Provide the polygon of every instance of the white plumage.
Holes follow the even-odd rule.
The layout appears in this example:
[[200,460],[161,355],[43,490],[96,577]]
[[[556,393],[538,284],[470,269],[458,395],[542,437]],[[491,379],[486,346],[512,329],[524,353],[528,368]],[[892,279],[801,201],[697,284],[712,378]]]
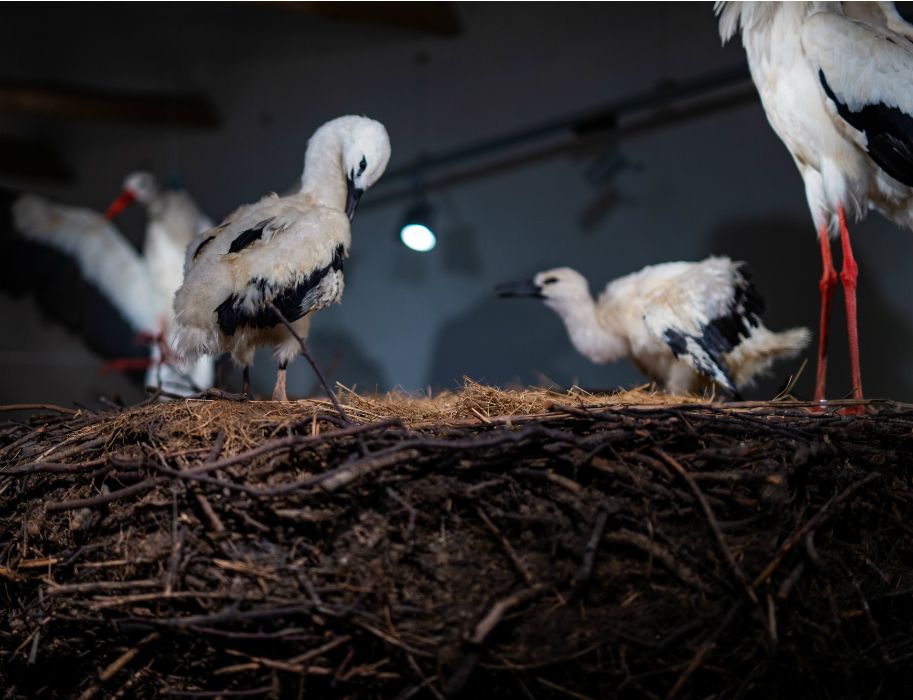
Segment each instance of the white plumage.
[[778,333],[770,332],[760,320],[763,304],[744,265],[723,257],[712,257],[700,262],[672,262],[648,267],[610,282],[594,302],[586,278],[570,268],[559,268],[539,273],[530,281],[502,284],[496,289],[501,296],[529,296],[541,299],[562,318],[575,348],[593,362],[603,364],[627,357],[646,376],[663,385],[670,393],[686,394],[713,382],[734,396],[772,366],[774,361],[795,356],[807,345],[810,335],[806,328],[797,328]]
[[[173,320],[172,300],[182,278],[184,248],[201,224],[209,222],[186,192],[161,192],[153,176],[147,173],[135,173],[127,178],[125,187],[132,197],[146,205],[149,216],[143,253],[139,254],[107,217],[93,210],[62,205],[35,195],[22,195],[12,205],[15,228],[24,238],[55,249],[74,259],[84,277],[104,295],[137,333],[152,339],[164,337]],[[146,383],[179,393],[210,387],[213,381],[213,366],[210,360],[197,361],[186,373],[176,371],[162,355],[161,342],[151,344]]]
[[168,316],[169,326],[173,316],[172,305],[174,295],[183,280],[185,253],[189,243],[198,234],[211,228],[213,224],[186,190],[163,189],[153,174],[143,171],[138,171],[129,175],[124,182],[122,194],[110,205],[105,215],[109,220],[115,218],[126,206],[135,201],[145,208],[147,216],[147,225],[143,248],[143,255],[153,280],[168,303]]
[[344,116],[322,125],[309,140],[300,192],[282,198],[272,193],[254,204],[240,207],[217,227],[198,236],[187,249],[185,281],[174,299],[177,325],[173,343],[180,354],[189,359],[228,351],[245,370],[252,362],[255,349],[261,345],[272,345],[279,365],[274,399],[285,400],[285,370],[288,362],[298,354],[300,346],[269,305],[271,301],[291,323],[302,339],[307,336],[311,313],[341,300],[344,285],[343,264],[350,248],[350,222],[361,194],[378,180],[386,168],[391,152],[387,131],[379,122],[360,116]]
[[913,227],[913,28],[902,19],[891,2],[743,2],[717,4],[722,40],[727,42],[740,27],[749,65],[770,124],[792,154],[804,180],[807,199],[820,238],[824,271],[820,282],[822,302],[816,399],[824,399],[826,372],[827,320],[837,277],[832,261],[829,237],[840,237],[843,256],[842,280],[846,298],[854,397],[862,397],[856,318],[856,270],[845,216],[863,217],[868,209],[875,209],[899,225]]

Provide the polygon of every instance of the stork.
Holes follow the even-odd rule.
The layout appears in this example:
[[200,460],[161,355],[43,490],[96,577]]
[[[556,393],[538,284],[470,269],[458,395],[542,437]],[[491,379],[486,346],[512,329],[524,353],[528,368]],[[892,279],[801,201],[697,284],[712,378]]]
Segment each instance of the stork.
[[610,282],[595,302],[592,298],[586,278],[571,268],[558,268],[539,273],[531,280],[501,284],[495,290],[501,297],[531,297],[540,299],[562,318],[575,349],[596,364],[606,364],[626,357],[646,376],[674,394],[687,394],[713,382],[734,398],[777,360],[793,357],[807,345],[811,334],[804,327],[773,333],[761,321],[764,305],[745,264],[722,257],[711,257],[699,262],[672,262],[650,266]]
[[147,225],[143,248],[143,256],[146,261],[154,281],[168,301],[170,315],[171,300],[182,282],[186,248],[192,239],[199,234],[210,229],[213,224],[186,190],[163,189],[154,175],[145,171],[138,171],[126,176],[121,195],[111,203],[105,213],[107,219],[114,220],[126,207],[135,202],[143,206],[147,215]]
[[[103,295],[136,334],[151,339],[159,338],[172,316],[171,306],[176,285],[168,287],[175,271],[154,265],[156,258],[140,255],[114,225],[101,214],[90,209],[62,205],[36,195],[28,194],[16,197],[11,206],[15,231],[25,239],[56,250],[74,260],[84,278]],[[182,393],[212,386],[213,368],[210,362],[196,363],[188,374],[177,371],[167,363],[159,341],[150,344],[150,358],[135,364],[146,369],[146,385],[158,385],[167,390]],[[110,364],[126,369],[134,366],[130,360],[114,361]],[[174,264],[180,284],[181,260]]]
[[769,122],[792,155],[804,181],[806,196],[819,239],[824,271],[819,283],[821,308],[815,400],[825,399],[828,323],[831,301],[838,280],[831,253],[831,239],[840,238],[843,262],[840,278],[844,290],[854,398],[862,398],[856,303],[857,270],[846,218],[860,219],[872,208],[900,226],[913,227],[913,54],[913,28],[900,17],[892,3],[834,2],[728,2],[716,4],[721,38],[725,44],[740,28],[751,73]]
[[[381,123],[362,116],[342,116],[321,126],[308,141],[300,192],[283,197],[271,193],[254,204],[240,207],[218,226],[198,236],[188,248],[184,281],[175,298],[176,330],[173,343],[179,355],[189,359],[228,351],[244,369],[246,394],[249,387],[249,369],[257,346],[272,345],[279,366],[272,399],[287,401],[285,385],[287,363],[302,349],[296,335],[306,339],[312,313],[341,300],[344,286],[343,267],[351,242],[350,223],[361,195],[381,177],[391,155],[389,136]],[[283,316],[291,325],[292,331],[283,324]]]
[[[152,360],[157,367],[168,355],[167,337],[173,321],[173,298],[183,279],[185,252],[191,240],[198,234],[211,228],[212,222],[186,190],[163,188],[156,177],[148,171],[135,171],[125,178],[121,194],[111,203],[105,213],[105,219],[114,220],[126,207],[135,202],[145,209],[147,220],[143,249],[143,257],[153,282],[168,308],[159,321],[158,331],[152,334]],[[187,371],[194,387],[206,389],[214,384],[213,362],[208,358],[199,358]],[[164,363],[165,372],[171,375],[174,371],[169,363]]]

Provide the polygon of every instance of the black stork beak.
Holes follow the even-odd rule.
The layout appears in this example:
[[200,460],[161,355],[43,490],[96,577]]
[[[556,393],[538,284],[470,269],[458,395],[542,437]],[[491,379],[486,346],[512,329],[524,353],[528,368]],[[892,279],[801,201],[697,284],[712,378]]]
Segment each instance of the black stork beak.
[[495,287],[495,291],[498,296],[503,298],[518,297],[525,297],[542,299],[545,298],[540,287],[531,279],[520,281],[501,283]]
[[347,181],[347,195],[345,211],[351,222],[353,220],[356,208],[364,190],[355,187],[353,180],[349,178]]

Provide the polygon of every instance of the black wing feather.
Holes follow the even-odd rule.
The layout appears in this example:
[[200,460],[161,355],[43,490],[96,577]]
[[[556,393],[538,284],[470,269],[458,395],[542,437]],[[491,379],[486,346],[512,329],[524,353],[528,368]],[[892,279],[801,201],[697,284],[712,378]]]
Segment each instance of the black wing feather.
[[860,111],[852,111],[845,103],[841,102],[829,85],[823,71],[819,69],[819,79],[827,96],[834,104],[840,117],[856,129],[866,134],[868,154],[877,165],[889,175],[903,184],[913,188],[913,118],[898,108],[879,103],[866,104]]
[[[733,378],[726,365],[724,356],[733,350],[750,333],[752,328],[758,326],[765,307],[763,299],[754,284],[751,272],[744,263],[737,263],[734,269],[733,294],[724,314],[711,320],[701,328],[701,335],[686,333],[676,328],[667,328],[664,333],[664,339],[676,357],[688,356],[691,363],[701,374],[719,383],[734,396],[738,396]],[[703,351],[703,355],[690,352],[691,342]]]
[[200,254],[206,245],[213,241],[215,239],[215,235],[213,235],[208,237],[200,243],[194,252],[192,256],[191,260],[195,260]]
[[273,219],[271,218],[258,223],[255,227],[244,231],[237,236],[232,242],[229,248],[229,253],[236,253],[251,245],[262,238],[262,235],[265,228]]
[[[274,288],[264,278],[253,278],[249,284],[257,288],[260,298],[271,300],[289,322],[293,322],[307,313],[308,309],[303,308],[302,304],[309,292],[313,289],[332,271],[342,271],[344,264],[345,249],[341,244],[336,247],[331,263],[325,267],[314,271],[296,285]],[[280,320],[272,309],[263,305],[252,314],[240,307],[241,295],[232,294],[216,308],[217,319],[221,332],[227,336],[233,335],[239,327],[262,328],[270,328],[279,324]]]

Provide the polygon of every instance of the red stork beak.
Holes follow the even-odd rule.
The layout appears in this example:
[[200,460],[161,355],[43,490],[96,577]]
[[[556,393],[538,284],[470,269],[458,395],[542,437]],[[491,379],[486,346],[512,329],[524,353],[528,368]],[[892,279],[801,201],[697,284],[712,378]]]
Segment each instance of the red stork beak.
[[124,190],[118,198],[113,201],[105,212],[104,217],[109,220],[112,220],[116,217],[128,206],[136,200],[135,194],[129,190]]

